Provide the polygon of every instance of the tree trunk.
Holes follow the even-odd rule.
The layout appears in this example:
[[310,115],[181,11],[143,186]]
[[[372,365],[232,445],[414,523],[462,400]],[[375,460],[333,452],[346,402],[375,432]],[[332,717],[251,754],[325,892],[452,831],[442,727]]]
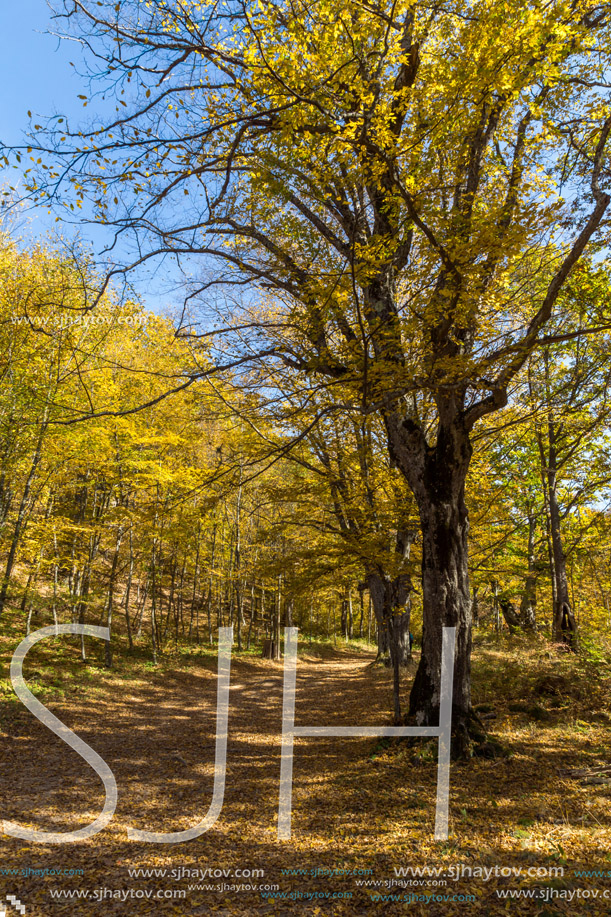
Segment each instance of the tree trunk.
[[273,607],[272,639],[274,644],[274,659],[281,659],[280,644],[280,627],[281,605],[281,590],[282,578],[279,574],[277,585],[277,591]]
[[291,595],[285,599],[285,627],[293,627],[294,603],[294,599]]
[[376,662],[382,662],[389,667],[391,663],[390,656],[390,640],[388,624],[387,620],[378,620],[376,615],[376,623],[377,653]]
[[478,626],[479,622],[479,587],[473,585],[472,589],[472,593],[471,614],[472,618],[473,626]]
[[401,722],[400,690],[400,669],[408,665],[411,655],[409,638],[410,624],[409,595],[409,579],[401,574],[392,581],[388,575],[383,575],[379,572],[371,572],[365,575],[378,626],[378,658],[385,658],[380,656],[381,642],[385,641],[388,648],[388,662],[393,668],[393,707],[394,717],[397,724]]
[[452,713],[453,736],[452,751],[455,757],[469,756],[471,752],[471,738],[483,739],[481,728],[471,729],[475,721],[471,703],[471,650],[472,638],[471,599],[468,575],[468,514],[464,496],[464,484],[471,454],[470,444],[464,431],[453,427],[448,431],[439,431],[437,448],[428,450],[415,492],[421,521],[422,547],[423,630],[421,657],[411,692],[409,713],[419,725],[438,725],[439,717],[442,637],[443,627],[455,627],[455,644]]
[[44,417],[39,433],[22,495],[10,545],[3,579],[0,588],[0,614],[2,614],[5,605],[18,547],[24,530],[28,511],[32,486],[42,454],[42,448],[47,428],[47,410]]
[[251,582],[250,599],[250,615],[248,632],[247,637],[247,649],[250,650],[252,634],[256,618],[256,606],[255,585],[254,574]]
[[129,535],[129,568],[124,598],[124,608],[129,649],[131,652],[133,649],[133,640],[130,615],[130,601],[133,577],[134,564],[133,543],[133,528],[130,524]]
[[363,639],[364,631],[364,594],[365,584],[360,583],[358,588],[359,592],[360,611],[359,628],[359,638]]
[[348,639],[348,600],[346,596],[342,599],[341,604],[340,627],[341,635],[344,639]]
[[[112,635],[112,625],[115,587],[118,564],[123,534],[123,527],[120,526],[117,533],[116,543],[109,580],[107,614],[106,623],[109,633],[109,639]],[[111,638],[105,642],[105,668],[112,668],[112,651]]]
[[[396,631],[397,639],[398,663],[399,667],[408,667],[411,657],[411,652],[409,646],[409,630],[410,618],[408,585],[405,577],[401,576],[392,581],[388,575],[383,575],[378,572],[366,574],[366,581],[378,629],[378,660],[386,660],[388,665],[392,664],[392,653],[390,627],[394,617],[402,619],[400,625]],[[398,613],[396,609],[405,609]]]
[[[217,529],[217,523],[215,519],[213,527],[209,577],[208,580],[207,605],[207,615],[208,635],[209,645],[213,644],[211,620],[212,599],[213,589],[213,580],[215,560]],[[199,634],[199,618],[198,616],[196,631],[196,636],[198,645],[200,641]]]
[[242,493],[241,470],[240,473],[240,483],[237,497],[236,516],[235,564],[234,568],[235,582],[235,598],[237,621],[237,650],[242,651],[242,628],[243,622],[242,599],[240,578],[241,572],[241,505]]
[[528,570],[525,581],[523,594],[521,599],[520,612],[521,626],[528,631],[535,632],[537,628],[536,623],[537,579],[537,574],[535,552],[536,517],[533,513],[529,513],[529,522],[528,545],[527,549],[528,557]]
[[498,589],[498,584],[495,580],[492,585],[493,595],[493,608],[495,628],[495,632],[498,638],[501,631],[501,624]]
[[550,466],[548,470],[548,487],[551,533],[554,562],[555,596],[553,622],[553,637],[554,641],[568,644],[572,648],[576,650],[577,626],[569,596],[568,580],[566,569],[566,559],[563,548],[561,529],[561,516],[557,498],[555,469],[552,465],[552,451],[550,447]]
[[405,659],[411,658],[409,635],[410,615],[408,611],[404,613],[392,616],[388,623],[389,642],[391,663],[393,671],[393,709],[395,724],[399,726],[402,722],[400,692],[400,668],[405,665]]
[[501,599],[499,603],[504,618],[509,628],[510,634],[513,634],[519,631],[521,627],[521,620],[517,612],[516,612],[514,604],[508,599]]
[[577,626],[570,600],[566,567],[566,558],[563,547],[561,528],[561,514],[557,494],[557,467],[556,430],[553,418],[549,417],[548,426],[548,448],[546,473],[547,483],[547,496],[553,560],[554,603],[552,637],[554,641],[567,644],[573,649],[577,649]]
[[[158,644],[157,635],[157,619],[156,596],[156,556],[157,540],[154,536],[153,541],[151,560],[151,571],[150,575],[151,591],[151,647],[153,664],[157,665],[157,648]],[[155,518],[155,525],[157,521]]]

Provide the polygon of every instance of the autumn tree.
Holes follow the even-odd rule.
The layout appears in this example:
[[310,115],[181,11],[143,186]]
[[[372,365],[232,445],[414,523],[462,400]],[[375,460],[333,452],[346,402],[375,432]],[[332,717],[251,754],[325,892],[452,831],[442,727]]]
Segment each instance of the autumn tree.
[[[607,8],[586,0],[560,0],[551,4],[504,2],[377,3],[372,6],[338,0],[317,0],[315,4],[177,2],[143,4],[134,0],[65,0],[66,27],[82,41],[98,74],[117,101],[116,117],[82,130],[56,120],[36,128],[30,140],[29,195],[45,204],[89,212],[116,233],[115,251],[138,251],[128,268],[165,255],[180,260],[191,277],[199,257],[201,281],[192,283],[187,296],[211,303],[218,285],[252,286],[223,328],[219,351],[237,361],[276,360],[289,372],[317,378],[321,386],[340,382],[352,392],[343,410],[382,415],[389,453],[414,494],[422,528],[424,625],[422,652],[409,709],[419,723],[435,723],[438,709],[442,626],[456,626],[454,717],[458,751],[469,748],[471,619],[468,577],[468,519],[464,493],[474,424],[506,404],[510,383],[542,341],[566,280],[589,246],[598,244],[608,208],[606,146],[611,123],[608,88],[609,16]],[[267,320],[252,311],[256,288],[275,294],[276,312]],[[584,317],[584,332],[606,320],[592,309]],[[127,269],[117,261],[108,272],[109,279]]]
[[611,408],[608,394],[610,378],[609,361],[609,333],[601,334],[594,338],[582,334],[583,312],[582,300],[589,302],[609,296],[607,270],[575,272],[569,287],[573,296],[554,323],[555,331],[567,341],[549,344],[531,357],[528,366],[528,394],[539,457],[550,546],[550,560],[553,600],[553,638],[575,648],[577,644],[577,626],[570,596],[567,572],[567,544],[564,529],[571,515],[601,499],[611,479],[609,466],[607,434]]

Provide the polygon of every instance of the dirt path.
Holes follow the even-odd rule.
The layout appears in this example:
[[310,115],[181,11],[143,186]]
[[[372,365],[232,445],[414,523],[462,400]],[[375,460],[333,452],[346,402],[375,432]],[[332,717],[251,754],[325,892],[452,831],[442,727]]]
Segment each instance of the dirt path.
[[[195,841],[175,846],[132,843],[125,837],[128,826],[154,831],[179,831],[197,822],[207,810],[212,794],[217,669],[212,657],[163,673],[140,668],[139,675],[95,671],[84,690],[77,672],[63,702],[43,701],[110,764],[119,785],[119,803],[112,825],[89,841],[63,846],[34,845],[4,836],[2,840],[2,867],[20,870],[83,870],[82,875],[0,875],[2,893],[17,895],[27,907],[26,916],[116,914],[403,914],[506,913],[505,904],[496,897],[496,889],[521,887],[519,883],[501,877],[487,882],[445,880],[447,885],[366,888],[356,883],[396,879],[394,869],[410,865],[443,868],[455,863],[521,868],[556,865],[567,857],[585,869],[604,863],[609,832],[609,797],[588,810],[599,822],[579,823],[584,798],[557,784],[556,765],[576,760],[577,746],[559,748],[549,731],[531,735],[527,750],[513,757],[453,767],[451,783],[452,837],[444,844],[433,843],[436,763],[405,745],[383,749],[372,739],[297,739],[295,746],[292,839],[276,841],[281,732],[282,664],[251,658],[233,659],[225,805],[216,826]],[[72,831],[98,815],[104,799],[97,778],[84,762],[15,703],[5,703],[2,711],[2,817],[45,830]],[[296,724],[360,725],[388,723],[390,673],[371,664],[371,656],[341,653],[327,660],[299,657]],[[374,901],[375,894],[434,895],[441,891],[452,900]],[[511,906],[514,913],[539,913],[531,900]],[[58,891],[88,892],[89,898],[53,898]],[[150,877],[129,875],[132,869],[167,870]],[[226,875],[195,877],[194,869],[226,871]],[[552,914],[577,912],[556,901]],[[185,899],[156,897],[185,890]],[[264,870],[260,876],[238,875],[238,871]],[[579,913],[607,914],[593,905]],[[565,811],[565,823],[556,824],[558,811]],[[467,894],[476,896],[470,903],[459,900]]]

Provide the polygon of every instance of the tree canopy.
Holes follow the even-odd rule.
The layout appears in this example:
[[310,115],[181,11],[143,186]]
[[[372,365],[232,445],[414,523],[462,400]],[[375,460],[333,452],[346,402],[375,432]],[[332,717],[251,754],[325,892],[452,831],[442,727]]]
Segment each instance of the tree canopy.
[[[367,4],[328,0],[313,3],[89,2],[66,0],[60,18],[84,47],[92,70],[92,87],[115,101],[115,115],[82,127],[59,118],[36,126],[19,159],[29,156],[26,188],[31,199],[106,225],[111,235],[105,285],[158,258],[179,264],[185,278],[185,329],[193,340],[193,306],[204,316],[197,347],[205,347],[205,369],[189,361],[185,385],[221,367],[243,369],[242,382],[269,391],[274,372],[293,390],[312,383],[321,393],[321,412],[381,418],[389,457],[408,485],[418,508],[422,540],[423,645],[409,710],[418,722],[435,722],[439,700],[441,628],[457,627],[454,702],[458,744],[467,749],[472,718],[470,691],[471,605],[468,576],[468,511],[465,494],[474,424],[506,405],[531,354],[554,343],[609,329],[607,302],[588,279],[604,247],[608,205],[609,15],[606,7],[587,2],[464,2]],[[564,584],[557,596],[558,635],[574,642],[575,627]],[[579,321],[568,330],[557,323],[565,295],[579,297]],[[315,421],[308,411],[294,417],[296,443]],[[551,523],[556,569],[561,561],[558,519]]]

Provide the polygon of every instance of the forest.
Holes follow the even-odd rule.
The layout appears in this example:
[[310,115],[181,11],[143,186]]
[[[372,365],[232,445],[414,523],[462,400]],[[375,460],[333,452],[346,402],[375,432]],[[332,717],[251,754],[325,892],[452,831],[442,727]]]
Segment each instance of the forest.
[[[0,261],[0,752],[7,907],[33,914],[451,914],[608,914],[611,894],[611,260],[611,6],[578,0],[520,4],[504,0],[414,2],[143,0],[57,0],[53,20],[82,72],[81,118],[32,115],[21,144],[2,144]],[[296,733],[291,840],[276,839],[280,758],[286,722],[288,628],[297,628],[297,723],[318,725],[441,728],[443,634],[453,628],[449,833],[432,837],[442,741],[389,736],[334,739]],[[71,624],[81,628],[33,648],[24,667],[28,691],[108,761],[120,787],[115,820],[82,843],[19,839],[15,823],[36,831],[72,831],[96,818],[104,801],[88,767],[21,705],[14,653],[41,628]],[[156,831],[187,830],[216,796],[222,730],[228,750],[224,809],[195,841],[153,847],[128,834],[136,823]],[[232,627],[229,726],[221,724],[221,631]]]
[[[319,408],[309,390],[306,405],[278,379],[264,381],[283,397],[261,393],[257,370],[205,376],[211,353],[201,335],[109,293],[91,313],[86,304],[100,282],[85,255],[39,244],[29,250],[6,234],[2,241],[3,364],[0,499],[3,569],[0,609],[5,621],[14,616],[24,630],[68,620],[106,625],[112,632],[103,663],[111,668],[114,645],[122,653],[137,649],[155,661],[168,649],[214,643],[218,627],[234,626],[237,651],[263,645],[279,659],[281,628],[295,625],[310,639],[366,640],[385,664],[403,669],[411,659],[409,632],[420,647],[423,628],[422,541],[415,499],[385,448],[383,425],[375,414],[357,417]],[[580,332],[580,306],[585,295],[606,303],[610,279],[604,266],[586,265],[571,278],[551,342],[531,355],[513,385],[510,406],[478,430],[465,491],[469,518],[470,612],[477,634],[536,635],[563,650],[595,654],[605,644],[610,624],[610,462],[609,334]],[[180,384],[189,370],[202,377],[196,386]]]

